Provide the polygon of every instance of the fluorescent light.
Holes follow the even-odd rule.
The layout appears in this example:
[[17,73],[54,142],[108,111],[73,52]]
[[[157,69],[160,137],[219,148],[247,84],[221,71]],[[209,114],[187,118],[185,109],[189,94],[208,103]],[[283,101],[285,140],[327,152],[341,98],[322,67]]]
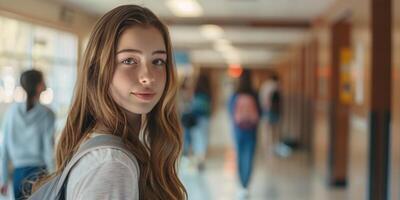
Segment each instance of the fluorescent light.
[[202,8],[196,0],[169,0],[168,2],[167,0],[167,5],[173,13],[175,15],[179,17],[196,17],[201,16],[203,12]]
[[220,45],[232,45],[230,41],[226,39],[221,38],[217,40],[216,39],[215,44]]
[[223,56],[229,65],[230,64],[240,64],[241,62],[240,55],[238,51],[237,50],[233,50],[233,51],[224,52],[223,55]]
[[235,49],[230,42],[231,41],[229,41],[225,39],[220,39],[216,41],[215,40],[214,46],[213,44],[215,50],[220,51],[222,53],[229,51],[231,51],[235,50]]
[[221,39],[216,40],[214,44],[214,49],[220,52],[228,64],[239,64],[241,63],[240,54],[238,50],[233,46],[229,40],[221,38]]
[[211,24],[207,24],[209,25],[202,25],[200,28],[201,32],[205,38],[212,40],[215,40],[219,39],[223,36],[224,32],[224,30],[219,26]]
[[214,44],[214,49],[222,53],[232,51],[236,49],[234,47],[230,45],[226,45]]

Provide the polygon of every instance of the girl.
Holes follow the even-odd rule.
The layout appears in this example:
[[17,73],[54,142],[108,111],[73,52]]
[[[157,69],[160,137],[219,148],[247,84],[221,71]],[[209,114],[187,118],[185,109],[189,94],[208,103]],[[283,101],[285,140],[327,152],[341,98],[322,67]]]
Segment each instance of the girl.
[[75,166],[70,173],[67,185],[66,194],[66,200],[123,199],[166,199],[177,200],[186,198],[186,192],[177,175],[177,160],[182,147],[181,129],[176,109],[175,95],[177,90],[175,70],[172,59],[171,44],[167,28],[149,9],[135,5],[126,5],[115,8],[107,13],[97,22],[91,35],[83,59],[83,64],[80,69],[73,103],[57,147],[57,174],[61,172],[82,143],[102,134],[110,134],[122,138],[128,150],[135,156],[137,160],[132,160],[122,152],[111,148],[95,150],[85,155]]
[[32,189],[30,182],[38,178],[40,175],[45,173],[45,169],[52,171],[54,166],[53,152],[55,120],[55,115],[50,109],[39,103],[40,94],[46,89],[42,73],[36,70],[29,70],[22,73],[20,79],[20,83],[27,95],[27,101],[23,103],[17,103],[12,105],[5,116],[3,126],[4,141],[1,147],[1,180],[0,184],[1,188],[1,193],[5,195],[7,191],[8,173],[8,167],[11,162],[14,168],[13,173],[13,189],[15,200],[21,200],[24,196],[24,192],[28,192]]
[[229,110],[232,117],[232,121],[234,133],[234,138],[237,156],[237,163],[240,181],[242,187],[238,194],[240,199],[244,199],[248,197],[248,186],[253,169],[253,165],[256,143],[257,130],[261,112],[258,101],[257,94],[253,88],[252,89],[250,71],[244,70],[239,80],[236,90],[230,99],[229,104]]

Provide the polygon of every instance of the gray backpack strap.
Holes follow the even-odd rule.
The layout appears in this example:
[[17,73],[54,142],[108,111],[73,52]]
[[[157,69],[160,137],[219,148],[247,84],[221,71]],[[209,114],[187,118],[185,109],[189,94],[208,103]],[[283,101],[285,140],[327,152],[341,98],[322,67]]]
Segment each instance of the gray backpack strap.
[[92,138],[82,144],[78,150],[71,159],[63,171],[60,178],[56,188],[55,189],[56,193],[62,192],[61,190],[66,186],[68,177],[72,168],[73,168],[78,161],[88,153],[95,150],[107,148],[110,148],[119,150],[123,152],[137,165],[138,165],[136,159],[133,155],[132,153],[127,150],[125,145],[120,137],[112,135],[106,134],[102,135],[99,135]]

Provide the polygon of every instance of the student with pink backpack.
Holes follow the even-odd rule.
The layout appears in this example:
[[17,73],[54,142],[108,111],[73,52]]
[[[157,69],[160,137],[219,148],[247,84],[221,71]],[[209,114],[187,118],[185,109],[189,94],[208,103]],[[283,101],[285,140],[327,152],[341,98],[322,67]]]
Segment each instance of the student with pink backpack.
[[229,102],[229,111],[232,119],[233,131],[237,157],[237,165],[240,181],[242,187],[238,194],[240,199],[245,199],[248,195],[248,186],[252,172],[256,143],[256,138],[258,125],[260,118],[261,112],[258,101],[257,94],[251,85],[251,79],[249,70],[245,70],[240,78],[236,89]]

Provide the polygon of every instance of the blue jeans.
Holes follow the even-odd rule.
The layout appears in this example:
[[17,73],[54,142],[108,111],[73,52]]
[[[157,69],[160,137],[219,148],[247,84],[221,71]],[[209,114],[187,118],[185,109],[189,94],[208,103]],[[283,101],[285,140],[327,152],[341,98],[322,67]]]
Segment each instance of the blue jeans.
[[32,183],[38,180],[38,178],[46,174],[46,172],[45,167],[40,167],[29,166],[25,167],[15,168],[13,175],[13,189],[15,200],[27,199],[25,198],[30,195],[32,187]]
[[190,128],[185,128],[184,133],[184,155],[188,155],[190,149],[191,147],[194,154],[194,155],[205,156],[206,153],[208,148],[209,126],[209,118],[207,117],[198,117],[196,125],[189,129]]
[[252,130],[242,130],[236,127],[234,129],[234,136],[236,149],[237,161],[239,176],[242,187],[247,188],[248,186],[253,169],[254,156],[255,152],[256,142],[256,129]]
[[192,128],[191,132],[192,146],[194,155],[205,156],[206,153],[208,148],[209,127],[209,118],[205,117],[200,117],[198,120],[197,124]]
[[191,143],[191,141],[190,128],[186,127],[185,126],[183,132],[184,130],[183,143],[183,154],[184,156],[188,156],[189,154]]

